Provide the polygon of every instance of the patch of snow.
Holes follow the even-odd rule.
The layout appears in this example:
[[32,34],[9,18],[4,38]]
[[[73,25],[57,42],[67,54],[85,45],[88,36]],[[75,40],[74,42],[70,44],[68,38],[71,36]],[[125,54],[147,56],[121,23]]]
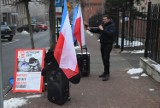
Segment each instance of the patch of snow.
[[130,51],[123,51],[120,53],[130,53]]
[[139,76],[131,76],[132,79],[139,79]]
[[73,48],[77,49],[80,49],[80,46],[76,46]]
[[38,98],[42,96],[40,95],[32,95],[24,97],[28,99],[31,98]]
[[155,91],[155,89],[151,88],[148,90],[152,92],[153,91]]
[[97,40],[99,43],[100,40],[101,39]]
[[[132,47],[139,46],[143,45],[143,43],[138,41],[132,41],[132,42],[128,40],[124,39],[124,47]],[[118,42],[121,47],[121,43],[122,39],[120,38],[119,38],[119,42]]]
[[148,75],[144,73],[140,75],[143,77],[147,77]]
[[160,70],[160,65],[158,64],[150,64],[152,65],[158,70]]
[[82,91],[81,95],[84,95]]
[[26,104],[27,104],[28,99],[27,101],[27,99],[19,98],[12,98],[8,100],[4,100],[4,108],[18,108]]
[[142,59],[146,62],[149,60],[144,58]]
[[133,75],[134,74],[139,74],[143,72],[143,69],[141,68],[133,68],[129,70],[128,69],[127,74]]
[[25,35],[30,34],[26,31],[23,31],[20,33]]
[[129,53],[133,54],[144,53],[144,50],[135,50],[133,51],[122,51],[122,53]]
[[144,50],[133,50],[135,51],[131,51],[131,53],[144,53]]

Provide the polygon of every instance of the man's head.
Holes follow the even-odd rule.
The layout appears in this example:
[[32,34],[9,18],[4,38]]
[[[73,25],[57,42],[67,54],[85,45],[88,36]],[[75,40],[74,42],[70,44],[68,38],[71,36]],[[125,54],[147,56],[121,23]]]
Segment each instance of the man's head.
[[105,24],[109,22],[111,19],[112,18],[108,15],[103,15],[102,19],[103,17],[102,21],[103,19],[103,23],[105,23]]

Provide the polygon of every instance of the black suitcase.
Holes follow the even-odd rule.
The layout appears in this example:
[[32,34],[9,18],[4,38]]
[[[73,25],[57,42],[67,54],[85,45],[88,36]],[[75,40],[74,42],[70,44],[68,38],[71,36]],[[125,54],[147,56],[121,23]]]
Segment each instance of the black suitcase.
[[65,75],[62,71],[61,69],[57,69],[56,71],[52,71],[48,77],[47,84],[48,99],[49,101],[59,105],[63,105],[66,101],[70,99],[69,94],[69,81]]
[[[77,53],[77,59],[79,70],[81,74],[81,76],[89,76],[90,74],[90,55],[87,51],[87,48],[82,48],[82,49],[81,53]],[[85,50],[85,52],[82,51]]]

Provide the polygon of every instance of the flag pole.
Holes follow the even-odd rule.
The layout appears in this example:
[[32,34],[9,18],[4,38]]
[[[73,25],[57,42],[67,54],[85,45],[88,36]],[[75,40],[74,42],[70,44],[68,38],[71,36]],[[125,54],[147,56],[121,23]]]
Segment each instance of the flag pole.
[[[1,31],[0,33],[0,108],[3,108],[3,89],[2,76],[2,49],[1,36]],[[1,0],[0,1],[0,22],[1,24],[2,19],[2,15],[1,8],[2,4],[1,6]],[[2,25],[0,25],[0,26],[1,26]]]

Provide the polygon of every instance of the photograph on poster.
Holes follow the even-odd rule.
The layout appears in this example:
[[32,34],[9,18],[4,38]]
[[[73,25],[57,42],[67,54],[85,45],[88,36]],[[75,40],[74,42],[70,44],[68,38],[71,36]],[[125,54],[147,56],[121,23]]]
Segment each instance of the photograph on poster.
[[26,51],[20,52],[19,50],[18,55],[18,67],[17,65],[18,69],[17,67],[17,72],[40,72],[42,68],[41,61],[42,63],[41,59],[40,55],[41,55],[39,51]]
[[20,61],[18,58],[18,68],[17,72],[37,72],[41,71],[41,65],[38,59],[37,59],[33,57],[32,56],[29,60],[29,62],[28,62],[24,60],[22,62],[21,58]]

